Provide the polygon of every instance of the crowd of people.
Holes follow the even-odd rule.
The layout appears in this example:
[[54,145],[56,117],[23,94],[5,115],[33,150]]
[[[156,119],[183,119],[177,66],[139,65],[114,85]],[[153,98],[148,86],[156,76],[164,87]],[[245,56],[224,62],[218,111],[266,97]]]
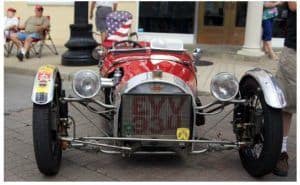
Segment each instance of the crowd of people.
[[7,15],[4,20],[5,26],[4,25],[5,29],[4,32],[5,40],[9,40],[13,42],[16,46],[18,48],[17,57],[22,62],[25,56],[28,58],[31,45],[34,40],[37,40],[42,39],[43,35],[43,31],[49,28],[49,21],[47,17],[43,15],[44,8],[40,5],[36,5],[34,9],[34,13],[35,15],[29,17],[24,23],[25,24],[20,24],[19,20],[16,16],[15,18],[16,10],[13,8],[8,8],[7,11]]

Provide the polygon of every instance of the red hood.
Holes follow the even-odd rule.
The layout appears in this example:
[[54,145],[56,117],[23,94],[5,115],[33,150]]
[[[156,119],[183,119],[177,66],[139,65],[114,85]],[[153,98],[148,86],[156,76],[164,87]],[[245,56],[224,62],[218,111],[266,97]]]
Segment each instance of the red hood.
[[128,52],[120,54],[114,54],[110,53],[105,59],[103,66],[101,69],[101,76],[107,77],[118,67],[123,69],[123,77],[120,83],[125,83],[133,77],[142,73],[150,72],[154,70],[159,69],[164,72],[172,74],[178,77],[184,81],[195,92],[197,87],[196,80],[195,71],[191,57],[185,52],[171,52],[155,51],[148,50],[142,51],[128,53]]

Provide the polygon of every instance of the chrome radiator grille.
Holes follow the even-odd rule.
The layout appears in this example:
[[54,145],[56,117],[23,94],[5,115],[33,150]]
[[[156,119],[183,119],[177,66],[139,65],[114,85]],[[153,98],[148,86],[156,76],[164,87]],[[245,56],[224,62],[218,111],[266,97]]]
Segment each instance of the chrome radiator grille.
[[119,130],[121,131],[120,134],[124,137],[158,138],[176,138],[176,130],[181,127],[188,128],[192,125],[192,100],[190,95],[182,94],[171,95],[159,94],[124,94],[122,97],[120,120],[121,120]]

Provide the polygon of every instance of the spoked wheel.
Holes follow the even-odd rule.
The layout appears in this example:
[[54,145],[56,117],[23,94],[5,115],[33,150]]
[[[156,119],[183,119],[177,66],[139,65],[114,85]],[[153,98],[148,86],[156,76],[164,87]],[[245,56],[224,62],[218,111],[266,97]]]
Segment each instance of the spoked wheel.
[[62,153],[62,149],[61,144],[59,137],[62,129],[62,125],[60,123],[60,106],[59,100],[62,92],[59,79],[56,79],[56,86],[54,92],[54,96],[53,100],[49,103],[45,105],[41,105],[33,104],[33,137],[34,149],[37,165],[40,171],[41,172],[46,175],[54,175],[58,172],[60,165]]
[[241,161],[244,167],[250,175],[257,177],[265,175],[271,172],[275,166],[280,154],[282,141],[282,118],[281,109],[275,109],[266,104],[262,90],[258,83],[252,78],[247,78],[242,81],[240,88],[242,98],[248,100],[248,105],[238,105],[238,113],[234,112],[234,120],[240,120],[235,124],[236,129],[238,124],[239,130],[236,134],[239,141],[246,141],[250,143],[240,148],[239,152]]

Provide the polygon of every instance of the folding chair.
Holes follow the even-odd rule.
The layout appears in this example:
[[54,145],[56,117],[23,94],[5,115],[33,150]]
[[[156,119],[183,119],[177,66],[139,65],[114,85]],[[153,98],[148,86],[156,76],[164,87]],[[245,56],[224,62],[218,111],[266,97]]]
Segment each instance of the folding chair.
[[4,45],[4,55],[5,57],[9,57],[11,55],[14,45],[14,43],[8,38],[6,38]]
[[[37,57],[38,55],[39,59],[42,55],[43,48],[46,47],[50,50],[50,52],[56,55],[58,55],[57,49],[54,43],[50,33],[50,25],[49,28],[43,31],[43,34],[41,39],[34,39],[32,43],[32,47],[31,48]],[[50,23],[50,16],[46,16],[48,19]],[[51,43],[48,43],[49,42]]]
[[[15,45],[11,40],[10,38],[5,38],[4,49],[4,55],[5,57],[9,57],[12,53],[13,49]],[[10,32],[17,33],[18,30],[13,30]],[[20,24],[20,17],[18,17],[19,22]]]

